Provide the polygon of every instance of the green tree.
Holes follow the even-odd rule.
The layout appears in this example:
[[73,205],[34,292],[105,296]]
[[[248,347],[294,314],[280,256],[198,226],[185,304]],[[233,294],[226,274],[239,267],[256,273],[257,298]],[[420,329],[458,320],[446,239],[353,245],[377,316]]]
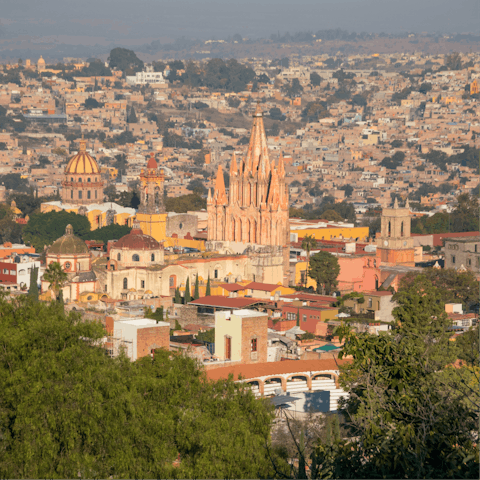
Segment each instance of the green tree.
[[212,295],[211,294],[211,292],[210,277],[208,273],[207,285],[206,286],[206,291],[205,295],[208,296]]
[[127,122],[130,123],[138,123],[138,121],[135,110],[132,106],[129,116],[128,114],[128,118]]
[[310,278],[316,281],[317,285],[317,292],[330,295],[338,283],[337,278],[340,272],[340,268],[338,260],[335,256],[328,252],[320,251],[310,258],[309,267],[310,265],[309,274]]
[[163,306],[159,306],[161,307],[156,308],[154,313],[151,307],[146,307],[145,310],[145,318],[148,318],[156,320],[157,324],[159,322],[163,322],[164,320],[164,310]]
[[177,197],[167,197],[165,200],[165,207],[168,212],[185,213],[189,211],[198,211],[206,208],[206,199],[196,192],[191,194],[185,195]]
[[[469,271],[462,272],[454,269],[441,269],[427,268],[422,270],[421,275],[435,287],[442,303],[462,303],[465,308],[478,301],[478,291],[479,285],[473,273]],[[416,272],[408,272],[401,280],[398,292],[409,291],[413,282],[418,275]]]
[[199,281],[198,274],[197,272],[195,283],[193,299],[196,300],[199,298],[200,298],[199,291]]
[[452,227],[454,232],[462,232],[477,231],[479,227],[479,199],[472,195],[466,193],[458,196],[457,199],[457,205],[452,214]]
[[190,290],[190,282],[189,277],[187,277],[185,290],[184,299],[184,303],[186,304],[190,302],[192,300]]
[[310,261],[310,254],[311,250],[317,246],[317,242],[314,236],[312,235],[306,235],[303,239],[302,241],[301,248],[306,251],[307,255],[307,266],[305,278],[305,286],[306,288],[308,277],[308,269]]
[[210,343],[215,343],[215,328],[211,328],[203,332],[198,333],[197,337],[195,337],[199,340],[204,341]]
[[180,293],[179,288],[178,286],[175,290],[175,294],[174,301],[175,304],[181,304],[182,302],[181,296]]
[[64,314],[57,304],[34,303],[25,298],[9,300],[2,296],[0,300],[0,383],[2,387],[0,398],[0,429],[2,433],[0,463],[0,475],[4,478],[75,478],[79,477],[120,478],[272,478],[274,473],[264,448],[269,436],[273,413],[267,402],[257,400],[246,385],[234,383],[233,379],[211,382],[194,359],[161,349],[156,350],[153,358],[148,356],[133,362],[123,356],[112,360],[101,346],[105,331],[100,323],[82,321],[78,314]]
[[94,240],[103,242],[106,246],[109,240],[117,240],[126,235],[130,233],[131,227],[124,225],[120,225],[113,223],[113,224],[105,226],[87,233],[82,236],[82,239],[87,240]]
[[122,71],[133,70],[133,72],[140,71],[143,69],[144,65],[143,61],[138,58],[134,51],[123,48],[118,47],[111,50],[108,60],[110,68],[116,68]]
[[43,277],[45,281],[49,282],[49,287],[52,288],[55,294],[57,301],[61,299],[62,290],[67,281],[67,275],[61,267],[60,263],[56,262],[51,262],[45,270]]
[[318,73],[314,72],[310,73],[310,84],[315,87],[316,86],[320,86],[322,79],[322,78]]
[[28,293],[28,295],[34,302],[38,302],[39,298],[38,281],[38,267],[32,267],[30,273],[30,285]]
[[116,201],[117,196],[117,192],[116,188],[114,184],[109,184],[104,190],[104,194],[106,197],[107,202],[111,202],[112,203]]
[[461,55],[457,52],[453,52],[445,57],[445,67],[450,70],[461,70],[462,68],[462,64]]
[[37,252],[43,251],[45,246],[51,245],[57,239],[64,235],[66,226],[71,223],[75,234],[82,238],[86,237],[90,232],[90,224],[88,219],[84,216],[62,210],[58,212],[38,213],[34,213],[30,216],[30,220],[24,228],[23,233],[24,241],[35,247]]

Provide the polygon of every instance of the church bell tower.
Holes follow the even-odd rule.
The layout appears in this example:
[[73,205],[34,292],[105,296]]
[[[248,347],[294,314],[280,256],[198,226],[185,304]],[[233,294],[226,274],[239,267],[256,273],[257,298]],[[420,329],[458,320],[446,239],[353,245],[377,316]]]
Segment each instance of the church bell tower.
[[411,217],[408,198],[404,208],[400,208],[397,199],[395,199],[394,208],[383,208],[381,220],[381,234],[376,238],[377,248],[376,254],[377,258],[377,265],[398,266],[415,266],[414,255],[414,243],[411,234]]
[[151,153],[146,168],[141,170],[140,179],[140,204],[135,219],[143,233],[152,237],[158,241],[164,241],[166,237],[166,223],[167,213],[165,212],[164,197],[164,173],[163,169],[158,169],[153,153]]

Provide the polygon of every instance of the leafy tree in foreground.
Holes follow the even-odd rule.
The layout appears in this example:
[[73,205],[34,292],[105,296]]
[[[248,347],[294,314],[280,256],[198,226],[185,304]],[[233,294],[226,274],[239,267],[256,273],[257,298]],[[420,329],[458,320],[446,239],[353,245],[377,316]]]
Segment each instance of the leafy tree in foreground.
[[34,302],[38,302],[39,298],[38,281],[38,267],[33,267],[32,269],[31,267],[30,278],[30,285],[28,293],[28,295]]
[[[265,402],[256,400],[248,388],[230,380],[210,382],[193,359],[158,349],[154,357],[146,357],[134,363],[123,356],[112,360],[98,344],[105,333],[100,323],[82,321],[76,314],[65,315],[56,302],[49,305],[34,303],[25,298],[8,302],[5,297],[0,297],[0,383],[3,389],[0,398],[0,476],[15,478],[161,478],[267,478],[273,475],[264,447],[268,439],[273,414]],[[172,465],[178,458],[180,463],[176,468]]]
[[51,262],[45,270],[43,277],[44,280],[48,282],[55,293],[57,300],[60,300],[63,286],[64,286],[67,280],[67,274],[63,270],[59,262]]
[[330,295],[338,283],[337,278],[340,272],[340,268],[338,260],[335,256],[327,252],[321,251],[310,257],[308,276],[317,282],[317,292]]

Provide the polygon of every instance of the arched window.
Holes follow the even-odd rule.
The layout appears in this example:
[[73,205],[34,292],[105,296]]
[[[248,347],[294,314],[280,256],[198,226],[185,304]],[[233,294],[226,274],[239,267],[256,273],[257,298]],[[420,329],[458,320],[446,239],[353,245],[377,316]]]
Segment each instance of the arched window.
[[90,183],[91,182],[91,178],[87,178],[87,182]]
[[97,199],[97,192],[95,189],[95,199]]
[[119,252],[117,255],[117,261],[121,261],[121,255]]
[[82,199],[82,193],[84,192],[80,191],[78,193],[78,198],[81,199]]
[[391,223],[389,220],[388,225],[388,237],[392,236],[391,235]]
[[132,261],[137,262],[141,261],[140,260],[139,256],[138,254],[134,254],[132,257]]
[[73,176],[72,178],[71,176],[71,182],[75,181],[74,180]]
[[129,279],[125,278],[123,280],[123,289],[127,289],[128,287],[128,280]]
[[169,277],[169,288],[174,289],[176,288],[176,277],[177,276],[173,275]]
[[79,178],[79,182],[81,183],[82,182],[82,178]]
[[154,262],[155,260],[155,254],[151,254],[151,261]]
[[402,238],[404,235],[404,222],[402,220],[401,224],[401,228],[400,235]]
[[90,199],[91,197],[91,192],[89,189],[87,192],[87,199]]
[[71,190],[71,199],[73,199],[73,190]]

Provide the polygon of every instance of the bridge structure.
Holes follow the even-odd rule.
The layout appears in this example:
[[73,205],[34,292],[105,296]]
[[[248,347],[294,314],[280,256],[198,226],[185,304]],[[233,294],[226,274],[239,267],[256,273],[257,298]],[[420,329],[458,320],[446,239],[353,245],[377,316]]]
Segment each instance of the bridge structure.
[[267,397],[280,394],[296,394],[319,391],[330,391],[330,411],[337,411],[339,399],[348,395],[339,385],[338,379],[340,372],[338,367],[349,360],[328,359],[326,360],[291,360],[276,362],[270,362],[254,364],[240,364],[207,369],[207,377],[212,380],[225,379],[231,374],[236,382],[242,382],[250,385],[256,397]]

